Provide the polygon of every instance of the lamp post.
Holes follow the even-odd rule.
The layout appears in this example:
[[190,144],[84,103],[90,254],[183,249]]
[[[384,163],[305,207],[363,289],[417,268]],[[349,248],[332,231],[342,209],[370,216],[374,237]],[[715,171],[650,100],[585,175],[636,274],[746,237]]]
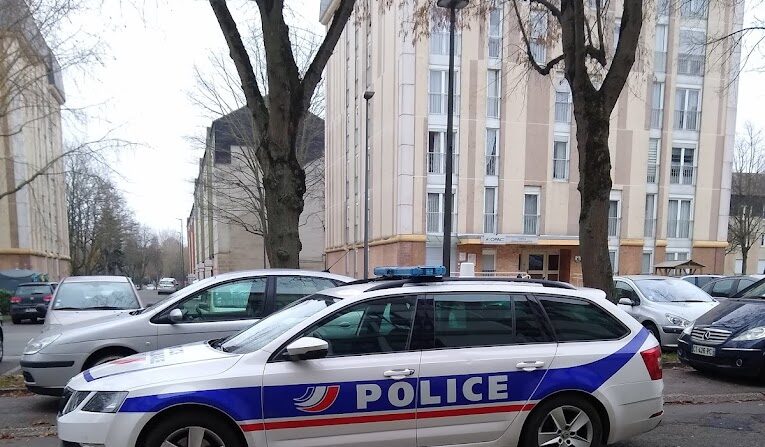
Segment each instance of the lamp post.
[[371,90],[366,90],[363,96],[366,102],[366,128],[364,167],[365,188],[364,191],[364,241],[363,262],[364,266],[363,279],[368,279],[369,269],[369,194],[369,143],[370,139],[369,132],[369,125],[370,121],[369,117],[370,101],[375,92]]
[[438,0],[437,6],[449,9],[450,19],[450,31],[449,38],[450,44],[448,81],[446,146],[445,183],[443,229],[443,254],[442,258],[446,271],[445,276],[450,276],[451,264],[452,203],[452,183],[454,143],[453,129],[454,113],[454,79],[455,43],[456,11],[465,8],[470,0]]
[[183,248],[183,235],[184,227],[183,222],[184,224],[183,218],[177,218],[180,222],[181,226],[180,237],[180,255],[181,267],[182,279],[181,284],[185,285],[186,281],[186,277],[184,261]]

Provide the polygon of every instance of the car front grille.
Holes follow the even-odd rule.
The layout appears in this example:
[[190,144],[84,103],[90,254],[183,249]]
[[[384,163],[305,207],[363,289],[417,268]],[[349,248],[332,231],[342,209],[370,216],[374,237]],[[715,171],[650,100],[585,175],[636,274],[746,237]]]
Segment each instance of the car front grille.
[[731,336],[731,331],[713,328],[693,328],[691,335],[692,341],[702,344],[711,345],[718,345],[723,343]]

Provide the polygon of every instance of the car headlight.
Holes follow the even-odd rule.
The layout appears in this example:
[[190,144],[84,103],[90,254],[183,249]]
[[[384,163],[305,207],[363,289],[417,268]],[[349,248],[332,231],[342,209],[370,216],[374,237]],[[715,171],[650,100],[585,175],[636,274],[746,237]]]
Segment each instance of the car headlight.
[[686,327],[685,328],[682,332],[682,335],[690,335],[692,332],[694,326],[692,325],[690,325]]
[[90,400],[83,406],[82,411],[101,413],[116,413],[119,408],[127,397],[128,392],[96,392]]
[[678,316],[676,316],[671,314],[667,314],[665,315],[670,324],[677,326],[684,327],[688,327],[692,325],[692,322]]
[[66,390],[71,394],[61,412],[62,416],[73,411],[90,395],[90,391],[76,391]]
[[751,341],[765,339],[765,326],[761,326],[750,329],[734,338],[733,341]]
[[31,339],[24,349],[23,354],[28,355],[36,354],[59,338],[61,334],[53,335],[37,339]]

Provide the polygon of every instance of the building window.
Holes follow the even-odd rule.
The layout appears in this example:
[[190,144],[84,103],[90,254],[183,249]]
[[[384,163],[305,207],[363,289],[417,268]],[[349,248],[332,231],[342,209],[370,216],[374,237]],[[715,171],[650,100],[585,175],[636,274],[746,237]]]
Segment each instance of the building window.
[[562,180],[568,180],[569,176],[569,155],[568,140],[555,140],[553,148],[553,179]]
[[758,262],[758,267],[756,272],[754,273],[759,274],[765,274],[765,260],[761,259],[759,259]]
[[[435,115],[443,115],[447,114],[448,95],[448,70],[442,69],[431,69],[429,75],[429,113]],[[457,87],[459,86],[459,72],[455,72],[455,76],[454,81],[455,85],[454,102],[454,111],[455,115],[459,115],[459,96]]]
[[501,58],[502,48],[502,10],[498,8],[492,8],[489,13],[488,40],[488,57],[492,59],[497,59]]
[[686,0],[681,2],[680,9],[680,13],[681,17],[685,18],[694,19],[706,19],[708,10],[708,0]]
[[538,64],[542,66],[546,64],[546,42],[548,22],[547,11],[546,9],[531,9],[529,24],[530,28],[529,37],[529,43],[533,60]]
[[671,184],[687,185],[693,185],[695,182],[695,173],[696,169],[695,164],[695,148],[687,147],[673,147],[672,150],[671,160],[670,181]]
[[649,139],[648,157],[647,164],[647,183],[652,184],[656,184],[658,181],[659,151],[660,143],[660,139]]
[[620,19],[617,19],[614,24],[613,35],[613,45],[612,54],[615,54],[618,46],[621,26],[621,22]]
[[531,190],[527,189],[524,196],[524,220],[523,233],[527,235],[539,235],[539,190]]
[[608,237],[618,237],[619,233],[620,213],[618,200],[609,200],[608,223]]
[[761,236],[761,247],[765,247],[765,234],[764,234],[762,235]]
[[689,258],[689,253],[686,251],[675,251],[669,252],[669,250],[666,254],[665,259],[667,261],[687,261]]
[[676,91],[675,101],[677,109],[675,113],[674,126],[675,130],[683,130],[698,131],[700,122],[700,89],[678,88]]
[[568,91],[557,91],[555,98],[555,123],[565,123],[567,124],[571,122],[571,93]]
[[690,239],[692,234],[692,203],[691,199],[670,199],[668,206],[668,223],[667,238]]
[[661,129],[663,120],[663,110],[664,88],[664,82],[653,82],[652,88],[651,117],[651,128],[656,129]]
[[[496,273],[496,250],[487,250],[482,250],[481,265],[481,271],[484,273]],[[492,275],[485,275],[488,276],[494,276]]]
[[645,274],[649,274],[652,273],[652,252],[643,252],[642,259],[641,273]]
[[492,128],[488,128],[486,132],[486,168],[485,175],[490,176],[498,176],[499,156],[499,129]]
[[[430,46],[430,54],[434,56],[450,56],[450,36],[448,23],[434,23],[431,25]],[[461,36],[459,32],[459,27],[455,32],[455,58],[458,58],[461,54]]]
[[427,193],[427,208],[426,212],[427,216],[426,221],[426,231],[430,234],[439,234],[443,232],[443,217],[442,212],[443,194],[439,193]]
[[658,73],[665,73],[666,71],[668,26],[665,24],[657,24],[655,28],[654,67],[654,71]]
[[657,194],[646,194],[645,213],[644,237],[649,238],[655,238],[656,218],[656,204]]
[[704,72],[705,60],[706,35],[704,31],[696,30],[681,29],[679,33],[679,43],[678,56],[677,73],[681,75],[702,76]]
[[668,16],[669,12],[669,1],[671,0],[657,0],[657,2],[658,16],[663,17],[664,17]]
[[734,274],[741,275],[743,271],[743,259],[735,259],[734,266]]
[[616,249],[609,249],[609,258],[613,273],[617,273],[618,271],[618,266],[617,262],[618,258],[618,254]]
[[497,211],[496,207],[497,203],[497,187],[485,187],[484,214],[484,233],[489,234],[497,234]]
[[500,80],[500,70],[491,69],[488,70],[487,83],[487,118],[500,118],[500,95],[501,91]]
[[446,138],[446,132],[442,131],[429,131],[428,136],[428,152],[427,156],[428,174],[445,174],[445,168]]

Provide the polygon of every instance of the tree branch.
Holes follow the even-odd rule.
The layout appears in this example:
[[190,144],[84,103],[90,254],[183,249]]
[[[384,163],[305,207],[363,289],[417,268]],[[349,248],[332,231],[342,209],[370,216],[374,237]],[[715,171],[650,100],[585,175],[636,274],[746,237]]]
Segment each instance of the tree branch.
[[530,3],[536,3],[544,7],[549,10],[550,13],[559,20],[560,20],[561,16],[561,11],[554,5],[549,1],[547,0],[530,0]]
[[642,0],[625,0],[620,29],[620,38],[610,67],[603,82],[601,90],[604,95],[604,106],[610,110],[614,107],[625,84],[635,61],[637,48],[639,41],[643,18],[643,9]]
[[[543,66],[537,63],[537,62],[533,56],[529,38],[526,30],[517,5],[517,1],[513,1],[513,6],[522,36],[525,46],[528,60],[533,69],[542,75],[548,75],[557,64],[564,60],[565,56],[564,53],[552,59]],[[543,4],[548,2],[541,3],[541,1],[537,1],[538,3]]]

